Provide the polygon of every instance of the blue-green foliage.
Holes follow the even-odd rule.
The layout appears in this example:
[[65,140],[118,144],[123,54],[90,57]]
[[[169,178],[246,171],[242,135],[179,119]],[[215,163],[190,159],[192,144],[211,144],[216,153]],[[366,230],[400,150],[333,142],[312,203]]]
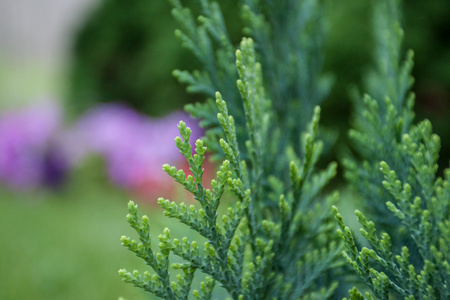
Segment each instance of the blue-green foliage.
[[[427,120],[423,121],[416,125],[412,125],[414,115],[412,110],[414,96],[409,90],[413,82],[411,75],[412,61],[412,51],[407,52],[403,61],[401,52],[402,33],[399,22],[397,1],[382,1],[377,3],[374,17],[377,42],[376,56],[377,70],[367,76],[367,89],[373,97],[366,95],[364,99],[364,105],[356,106],[356,115],[355,128],[350,133],[355,143],[357,152],[363,159],[362,165],[358,165],[357,160],[347,160],[345,164],[347,177],[363,198],[375,222],[369,221],[361,211],[355,211],[362,228],[361,233],[371,245],[371,249],[364,247],[359,250],[350,229],[344,225],[342,218],[335,207],[336,220],[340,227],[339,233],[345,242],[347,250],[344,255],[349,264],[372,291],[373,295],[366,293],[364,297],[356,288],[350,291],[350,299],[390,299],[395,296],[404,299],[450,299],[450,169],[444,170],[444,178],[437,177],[440,140],[438,136],[432,133],[431,123]],[[383,232],[377,234],[377,228]]]
[[[242,12],[245,33],[254,39],[258,58],[262,66],[266,92],[270,98],[274,116],[269,131],[277,131],[276,153],[290,145],[297,153],[301,152],[300,134],[305,131],[314,107],[320,104],[328,94],[332,81],[330,76],[322,76],[323,46],[325,34],[323,11],[324,7],[321,1],[311,0],[295,1],[248,0],[243,1]],[[234,85],[238,76],[234,62],[234,47],[230,42],[219,6],[215,1],[200,0],[201,15],[196,19],[191,10],[184,8],[179,0],[170,0],[174,7],[172,12],[181,28],[177,33],[186,48],[191,50],[204,65],[204,70],[191,72],[175,70],[174,74],[182,82],[188,85],[188,91],[205,94],[210,100],[203,104],[199,103],[186,107],[193,115],[202,119],[202,125],[210,129],[219,127],[215,117],[217,110],[213,102],[215,92],[219,90],[227,101],[231,113],[236,119],[238,142],[244,142],[247,136],[241,98]],[[209,137],[212,142],[205,141],[210,149],[218,156],[223,154],[215,142],[221,130],[209,130]],[[281,162],[267,161],[270,168],[278,166]],[[243,158],[247,157],[247,150],[243,149]],[[290,162],[281,163],[282,169]]]
[[[264,90],[261,66],[256,60],[252,39],[243,39],[240,49],[236,53],[236,64],[239,76],[237,86],[242,98],[246,123],[248,161],[241,160],[241,145],[238,141],[235,120],[229,113],[227,104],[220,93],[216,93],[217,119],[223,130],[223,138],[219,142],[225,157],[215,179],[211,181],[212,190],[204,188],[203,169],[206,148],[201,140],[196,141],[195,155],[192,155],[189,139],[191,132],[182,121],[179,125],[180,135],[175,141],[178,148],[188,161],[192,175],[186,177],[185,172],[165,164],[163,169],[190,193],[200,206],[187,206],[183,203],[177,204],[161,198],[158,202],[163,207],[166,216],[178,219],[205,238],[206,242],[201,246],[195,241],[173,239],[168,228],[159,237],[160,253],[151,248],[148,217],[144,216],[139,221],[136,204],[130,202],[128,220],[138,234],[140,243],[123,236],[122,243],[140,257],[154,270],[155,274],[119,271],[124,280],[153,293],[161,298],[174,299],[187,299],[194,274],[197,270],[206,274],[206,279],[201,285],[201,291],[193,291],[194,298],[210,300],[216,281],[235,299],[256,299],[271,298],[294,299],[325,299],[333,293],[336,284],[325,276],[342,263],[338,260],[340,249],[334,241],[334,223],[328,210],[324,209],[319,192],[335,173],[336,164],[332,164],[328,169],[317,173],[314,168],[322,149],[322,144],[317,139],[319,117],[320,111],[318,107],[314,110],[313,118],[302,138],[303,155],[299,158],[291,147],[286,150],[286,155],[291,161],[290,166],[284,170],[290,178],[290,188],[285,188],[283,183],[272,174],[266,174],[264,168],[268,129],[273,116],[273,110]],[[218,209],[225,190],[229,190],[236,200],[219,219]],[[176,280],[170,278],[169,267],[183,270]],[[184,262],[169,264],[170,253],[180,257]],[[264,180],[272,185],[271,193],[265,193],[261,185]],[[335,203],[337,194],[327,197],[327,206]]]
[[[386,161],[393,169],[398,170],[398,175],[401,180],[406,180],[411,165],[402,148],[402,136],[409,131],[414,115],[413,111],[414,95],[410,90],[414,80],[411,76],[413,53],[409,51],[403,56],[402,46],[403,34],[399,21],[397,1],[383,0],[374,7],[374,34],[376,38],[375,57],[376,68],[367,74],[365,78],[367,94],[362,97],[355,97],[354,105],[355,109],[353,128],[349,132],[355,150],[359,158],[345,159],[344,164],[346,177],[362,197],[367,210],[371,212],[376,222],[384,230],[394,227],[399,228],[400,224],[396,218],[390,215],[385,203],[394,199],[382,186],[383,175],[379,170],[379,161]],[[402,239],[397,235],[393,237],[395,243],[403,244]]]
[[244,142],[245,120],[243,116],[243,110],[239,92],[236,88],[236,82],[238,75],[236,68],[234,55],[235,47],[231,42],[218,3],[206,0],[198,1],[202,15],[197,17],[189,8],[183,6],[180,0],[170,0],[173,7],[172,14],[180,27],[175,33],[185,47],[193,53],[203,66],[203,70],[186,71],[176,70],[172,73],[182,83],[187,84],[187,92],[199,93],[207,97],[207,102],[189,105],[185,108],[194,116],[201,119],[202,127],[208,128],[206,143],[210,151],[219,158],[223,158],[222,152],[217,140],[223,136],[216,115],[218,111],[214,101],[216,92],[220,91],[228,101],[229,109],[239,122],[236,127],[241,142]]
[[[339,233],[345,242],[347,249],[344,255],[348,262],[360,277],[370,288],[377,299],[390,299],[391,294],[399,296],[403,299],[449,299],[450,295],[450,200],[450,169],[445,170],[445,178],[436,178],[437,167],[436,163],[439,146],[439,138],[431,133],[431,127],[429,121],[425,121],[411,129],[410,134],[405,134],[402,143],[402,148],[407,154],[413,166],[406,182],[399,180],[395,171],[390,169],[386,162],[381,162],[380,167],[385,179],[382,183],[384,187],[394,199],[393,203],[388,201],[386,205],[392,216],[396,217],[403,226],[400,227],[404,235],[410,237],[413,242],[412,247],[418,253],[412,253],[407,246],[398,247],[393,244],[391,236],[398,234],[398,227],[378,234],[374,222],[368,220],[361,211],[355,211],[362,228],[361,233],[369,242],[373,249],[363,247],[359,252],[349,227],[345,226],[339,213],[335,210],[336,218],[341,229]],[[374,299],[368,293],[365,298],[354,289],[351,299]]]
[[[201,16],[197,17],[177,0],[172,0],[173,14],[182,28],[177,34],[205,67],[197,71],[175,71],[175,75],[188,86],[188,90],[206,95],[209,101],[187,107],[193,116],[200,118],[207,129],[207,139],[196,141],[194,155],[189,140],[191,133],[183,121],[179,123],[180,136],[175,139],[176,145],[189,163],[191,175],[166,164],[163,169],[197,200],[194,206],[159,198],[158,202],[168,217],[177,219],[206,240],[202,244],[191,238],[175,239],[167,228],[159,237],[159,250],[152,247],[148,216],[139,219],[136,205],[130,202],[128,221],[138,234],[139,241],[122,236],[122,243],[154,270],[143,273],[119,270],[124,280],[165,299],[211,299],[215,286],[220,285],[232,299],[326,299],[335,294],[336,284],[331,278],[344,275],[339,256],[340,248],[336,242],[330,206],[336,203],[337,194],[324,196],[323,189],[336,173],[336,163],[331,163],[325,170],[317,171],[316,166],[324,145],[318,140],[319,104],[327,94],[331,80],[321,74],[324,27],[323,20],[324,2],[309,0],[297,1],[245,0],[242,12],[246,25],[245,32],[254,38],[244,38],[236,52],[228,36],[218,3],[206,0],[199,0]],[[357,211],[362,233],[372,248],[360,248],[335,206],[334,211],[346,249],[344,256],[351,267],[372,292],[363,294],[355,287],[350,292],[351,299],[449,299],[450,295],[450,169],[445,170],[443,179],[437,176],[440,139],[434,135],[429,120],[413,126],[412,51],[403,54],[399,4],[396,0],[385,0],[374,3],[375,56],[376,68],[366,76],[366,89],[369,94],[355,100],[354,126],[350,132],[355,155],[344,160],[345,176],[362,198],[375,223]],[[216,177],[206,189],[203,176],[206,147],[222,162]],[[199,290],[190,291],[197,273],[206,274]],[[230,206],[224,208],[224,194],[234,199]]]
[[[246,33],[253,37],[256,49],[255,58],[262,63],[258,67],[265,71],[259,74],[260,80],[264,80],[264,92],[242,90],[252,75],[235,64],[233,47],[228,36],[219,5],[213,1],[198,1],[202,14],[196,18],[191,10],[183,7],[179,0],[170,0],[174,7],[172,12],[181,27],[176,33],[186,47],[192,51],[204,65],[204,69],[191,72],[175,70],[174,74],[180,81],[188,85],[188,91],[202,93],[210,99],[206,102],[186,106],[194,117],[200,118],[203,126],[208,128],[205,143],[216,159],[224,159],[224,153],[217,141],[225,137],[216,116],[218,110],[213,100],[218,90],[226,101],[229,111],[236,121],[236,138],[238,143],[243,145],[247,143],[248,131],[252,132],[252,126],[260,126],[257,132],[259,136],[250,136],[249,147],[241,147],[241,157],[252,170],[249,176],[256,176],[255,181],[259,194],[268,194],[273,192],[273,182],[282,183],[285,189],[290,187],[290,178],[286,171],[292,159],[290,155],[278,155],[287,151],[296,155],[303,155],[305,145],[302,141],[301,134],[306,130],[315,106],[321,103],[327,94],[331,84],[330,77],[321,75],[323,55],[324,25],[324,6],[322,2],[313,0],[293,1],[286,1],[280,4],[275,1],[244,1],[242,11]],[[276,207],[278,199],[274,202],[267,197],[259,202],[263,206]],[[242,82],[238,90],[235,86],[238,77]],[[257,101],[254,109],[250,101]]]
[[328,94],[332,83],[331,76],[322,74],[323,56],[323,48],[326,34],[324,17],[325,1],[307,0],[300,1],[292,0],[283,1],[269,0],[244,0],[243,17],[246,25],[245,32],[254,38],[264,71],[264,76],[268,92],[271,96],[276,123],[286,132],[280,140],[279,145],[282,148],[293,142],[296,151],[300,151],[301,144],[297,137],[306,128],[309,117],[313,112],[314,106],[320,105]]

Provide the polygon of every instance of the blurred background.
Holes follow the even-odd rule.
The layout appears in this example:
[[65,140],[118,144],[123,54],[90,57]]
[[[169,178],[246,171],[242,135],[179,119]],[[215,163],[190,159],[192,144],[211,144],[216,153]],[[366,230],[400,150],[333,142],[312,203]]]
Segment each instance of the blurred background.
[[[170,7],[167,1],[133,0],[40,0],[0,0],[0,239],[0,299],[149,299],[149,295],[121,282],[116,270],[125,267],[142,269],[141,262],[120,245],[119,236],[132,233],[125,220],[127,201],[133,199],[140,204],[141,212],[152,215],[153,233],[158,235],[169,222],[155,203],[160,196],[174,200],[185,195],[161,170],[162,163],[183,167],[183,161],[172,142],[177,133],[176,125],[181,118],[193,128],[193,139],[203,135],[196,122],[181,111],[185,103],[202,100],[202,96],[187,94],[171,75],[172,69],[192,69],[200,67],[190,54],[183,50],[173,34],[176,26],[170,15]],[[449,165],[450,143],[450,3],[446,0],[424,1],[410,0],[404,6],[405,48],[415,49],[416,106],[417,120],[429,117],[442,141],[441,168]],[[329,16],[330,31],[326,51],[325,69],[335,74],[336,82],[333,91],[323,107],[323,124],[339,128],[339,140],[327,159],[335,159],[340,147],[346,143],[351,109],[349,91],[353,85],[360,85],[361,78],[370,67],[372,42],[369,4],[354,0],[336,0]],[[226,1],[222,6],[232,39],[237,44],[241,36],[239,16],[235,1]],[[208,163],[206,172],[213,173],[214,165]],[[173,221],[170,227],[185,229]]]

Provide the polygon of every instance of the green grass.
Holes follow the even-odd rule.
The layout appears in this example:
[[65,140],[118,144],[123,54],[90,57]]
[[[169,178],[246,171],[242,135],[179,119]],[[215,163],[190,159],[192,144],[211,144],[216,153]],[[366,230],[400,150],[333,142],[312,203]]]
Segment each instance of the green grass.
[[[55,192],[45,191],[37,191],[17,193],[2,187],[0,191],[0,299],[117,299],[121,297],[128,299],[152,299],[151,295],[122,282],[117,272],[120,268],[144,270],[144,264],[120,244],[120,236],[124,234],[135,236],[126,221],[127,205],[130,196],[108,184],[93,171],[81,170],[60,190]],[[140,204],[140,212],[150,215],[152,222],[152,230],[156,237],[167,224],[167,219],[162,216],[160,208],[155,205]]]
[[65,71],[61,66],[53,65],[52,64],[25,59],[22,61],[18,61],[11,58],[0,55],[0,112],[22,108],[26,107],[35,102],[50,101],[59,101],[58,97],[63,93],[66,86],[65,79]]

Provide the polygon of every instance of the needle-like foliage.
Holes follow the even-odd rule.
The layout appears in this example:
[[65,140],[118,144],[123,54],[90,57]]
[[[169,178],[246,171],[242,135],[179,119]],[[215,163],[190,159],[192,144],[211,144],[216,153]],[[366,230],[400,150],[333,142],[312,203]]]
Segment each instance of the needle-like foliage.
[[[274,112],[269,131],[277,131],[277,142],[271,144],[276,154],[290,145],[299,154],[302,147],[299,137],[306,129],[315,106],[320,105],[327,95],[332,83],[331,75],[322,75],[323,55],[323,46],[326,34],[324,13],[325,7],[323,1],[311,0],[288,0],[284,1],[264,0],[244,0],[241,10],[244,26],[243,31],[254,40],[258,59],[262,66],[266,92],[271,101],[271,107]],[[200,118],[204,127],[211,129],[221,129],[216,118],[217,109],[213,101],[215,92],[220,91],[227,103],[230,113],[235,117],[238,142],[244,143],[247,137],[243,106],[240,94],[234,85],[239,76],[234,61],[234,47],[231,43],[220,7],[216,1],[198,0],[200,13],[197,18],[192,11],[184,7],[179,0],[170,0],[174,8],[172,12],[181,27],[176,33],[183,43],[204,65],[204,69],[191,72],[177,70],[173,72],[180,82],[185,83],[189,92],[201,93],[210,99],[206,102],[187,106],[187,110],[194,116]],[[223,153],[215,141],[222,137],[221,130],[209,130],[206,144],[217,157],[223,157]],[[282,171],[290,161],[271,160],[266,162],[267,167],[273,169],[281,165]],[[243,159],[247,158],[247,149],[242,149]]]
[[[344,161],[345,175],[352,185],[361,195],[365,204],[377,223],[385,229],[399,226],[397,218],[390,217],[385,202],[393,198],[382,186],[383,175],[379,170],[380,161],[385,161],[393,168],[399,171],[399,175],[402,180],[406,180],[410,164],[401,147],[402,136],[409,132],[414,116],[413,108],[414,100],[414,95],[410,90],[414,81],[411,75],[413,63],[413,51],[408,51],[404,56],[402,49],[403,32],[399,23],[397,1],[384,0],[376,4],[374,10],[374,34],[376,42],[375,57],[376,68],[365,76],[367,94],[362,97],[357,97],[355,103],[354,124],[349,133],[357,154],[362,159],[348,159]],[[394,241],[399,241],[396,236]]]
[[362,197],[374,222],[368,220],[362,212],[355,211],[362,228],[361,232],[372,248],[363,247],[360,251],[349,228],[345,226],[341,216],[335,207],[336,218],[340,228],[339,233],[344,241],[347,249],[344,255],[350,265],[374,293],[363,296],[355,287],[350,293],[352,299],[390,299],[395,296],[404,299],[449,299],[450,295],[450,226],[450,169],[445,170],[443,179],[437,176],[440,145],[440,138],[432,132],[431,124],[427,119],[416,125],[412,125],[414,114],[412,109],[415,96],[409,91],[413,82],[411,75],[413,53],[409,50],[403,59],[401,48],[403,34],[399,22],[399,7],[397,0],[378,1],[375,8],[374,27],[377,45],[375,59],[378,68],[367,76],[367,90],[373,96],[365,95],[363,105],[356,105],[356,122],[350,134],[354,141],[357,152],[363,160],[362,165],[355,159],[350,159],[345,162],[346,176]]
[[[199,17],[177,0],[172,0],[174,18],[181,24],[177,35],[203,65],[203,69],[195,71],[174,71],[175,76],[188,86],[188,91],[205,95],[210,100],[187,107],[192,115],[200,119],[207,132],[205,139],[195,141],[194,152],[190,142],[191,130],[181,121],[178,126],[181,135],[174,142],[188,162],[191,175],[166,164],[163,169],[193,197],[195,204],[176,203],[160,198],[158,202],[167,217],[177,219],[197,235],[178,239],[167,228],[158,236],[159,248],[152,246],[148,216],[139,217],[136,204],[130,201],[128,221],[138,234],[138,240],[123,236],[122,244],[145,261],[151,270],[144,272],[120,270],[123,280],[165,299],[199,299],[224,298],[223,292],[233,299],[325,299],[338,296],[336,279],[348,278],[341,267],[339,237],[335,232],[331,206],[336,203],[337,194],[326,195],[323,190],[336,173],[335,162],[320,172],[316,167],[324,145],[318,138],[320,110],[318,106],[326,96],[331,83],[330,77],[322,74],[325,1],[313,0],[243,0],[242,16],[246,24],[244,32],[253,38],[243,38],[236,53],[228,35],[219,5],[215,1],[199,0]],[[333,209],[346,250],[344,256],[349,265],[372,292],[364,295],[355,287],[350,292],[350,299],[449,299],[450,207],[450,169],[445,170],[442,178],[437,176],[440,138],[433,134],[430,122],[425,120],[413,126],[412,51],[403,53],[399,6],[397,0],[383,0],[374,3],[375,60],[376,68],[366,76],[366,95],[355,100],[354,126],[350,133],[354,155],[344,160],[345,176],[362,198],[371,217],[356,212],[369,248],[361,247],[335,207]],[[203,166],[207,147],[221,163],[215,179],[206,185]],[[198,289],[197,277],[202,281]]]
[[[236,53],[236,64],[239,76],[237,87],[242,98],[246,123],[248,160],[242,160],[240,152],[243,145],[238,142],[235,120],[229,113],[227,104],[220,93],[216,93],[217,119],[222,128],[224,138],[219,141],[225,157],[215,179],[211,181],[211,189],[204,188],[203,167],[206,148],[201,140],[196,140],[194,156],[189,141],[191,132],[182,121],[178,125],[181,137],[175,139],[176,145],[188,161],[192,175],[186,177],[185,172],[164,164],[164,170],[187,190],[199,204],[188,206],[183,203],[178,204],[161,198],[157,201],[165,211],[166,216],[177,219],[206,239],[203,245],[185,238],[181,240],[172,237],[168,228],[159,237],[159,253],[153,249],[150,241],[149,222],[146,215],[140,220],[137,214],[137,207],[132,201],[129,205],[128,222],[138,232],[140,243],[125,236],[121,242],[154,270],[155,274],[119,271],[124,280],[166,299],[187,299],[194,273],[201,272],[207,275],[199,290],[192,291],[195,299],[210,299],[216,282],[234,299],[261,299],[265,298],[298,299],[324,299],[330,296],[336,287],[334,280],[326,278],[340,263],[338,246],[334,240],[334,224],[329,206],[336,201],[336,193],[321,201],[320,189],[335,175],[336,164],[321,172],[314,171],[323,145],[317,139],[320,109],[316,106],[312,120],[302,138],[303,147],[302,156],[297,156],[292,147],[285,150],[285,154],[291,161],[289,167],[284,170],[290,178],[290,186],[286,189],[280,179],[264,170],[270,122],[274,116],[263,85],[261,66],[256,60],[252,39],[243,39],[240,48]],[[218,213],[218,209],[226,189],[230,190],[235,201],[221,217]],[[183,270],[176,280],[170,277],[170,268]],[[184,262],[169,264],[170,254],[179,256]],[[265,193],[262,187],[264,180],[272,185],[271,193]]]

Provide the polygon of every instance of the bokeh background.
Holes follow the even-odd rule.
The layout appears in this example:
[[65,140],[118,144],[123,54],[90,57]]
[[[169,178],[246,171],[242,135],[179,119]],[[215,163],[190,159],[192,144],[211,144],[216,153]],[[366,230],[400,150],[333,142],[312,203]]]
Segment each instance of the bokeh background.
[[[203,134],[195,122],[181,111],[184,104],[203,100],[201,95],[188,95],[170,74],[174,68],[191,69],[200,67],[192,56],[183,49],[173,34],[176,25],[170,15],[170,7],[167,1],[133,0],[40,0],[0,0],[0,299],[149,299],[149,295],[121,282],[116,270],[123,267],[143,269],[142,263],[119,244],[120,235],[132,233],[125,220],[127,201],[132,199],[138,202],[142,212],[151,215],[153,233],[157,235],[167,225],[183,234],[188,234],[183,227],[163,217],[155,201],[160,196],[172,199],[184,198],[185,194],[161,171],[162,163],[169,163],[182,167],[184,163],[173,144],[178,120],[183,119],[193,128],[195,138]],[[429,117],[442,140],[441,168],[448,166],[450,147],[450,5],[447,0],[423,1],[411,0],[404,3],[405,48],[415,49],[416,106],[417,120]],[[340,149],[346,144],[351,111],[349,91],[355,86],[360,86],[361,79],[370,67],[372,42],[369,1],[335,0],[328,14],[329,38],[326,49],[325,69],[335,74],[336,83],[323,108],[323,124],[339,129],[339,138],[326,160],[338,159]],[[237,44],[241,36],[239,14],[236,1],[223,1],[223,9],[232,39]],[[213,173],[214,165],[208,163],[206,172]],[[346,184],[338,180],[335,187],[342,188]]]

